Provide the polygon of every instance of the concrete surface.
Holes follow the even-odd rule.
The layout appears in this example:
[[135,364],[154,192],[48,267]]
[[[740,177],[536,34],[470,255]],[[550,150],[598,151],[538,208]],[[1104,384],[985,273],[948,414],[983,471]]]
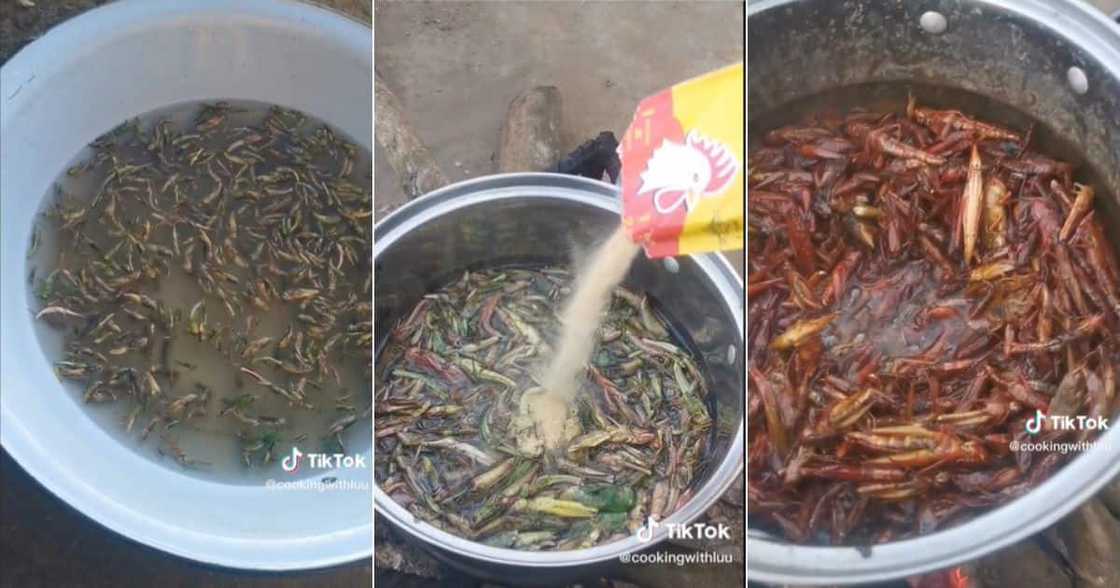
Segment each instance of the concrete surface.
[[1090,3],[1109,14],[1113,14],[1120,9],[1120,0],[1092,0]]
[[[377,2],[375,6],[375,50],[377,67],[394,93],[399,97],[416,130],[452,182],[496,171],[495,157],[502,121],[511,99],[535,84],[558,86],[563,100],[562,147],[565,153],[606,129],[621,137],[639,100],[675,83],[743,59],[743,5],[736,2],[453,2]],[[379,210],[401,204],[403,195],[387,166],[376,164],[375,201]]]

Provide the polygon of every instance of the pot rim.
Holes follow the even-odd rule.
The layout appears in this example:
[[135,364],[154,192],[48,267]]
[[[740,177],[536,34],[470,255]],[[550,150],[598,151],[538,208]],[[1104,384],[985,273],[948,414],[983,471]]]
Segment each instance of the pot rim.
[[[623,554],[653,546],[667,537],[669,523],[687,523],[701,515],[723,495],[742,471],[744,454],[745,422],[741,415],[737,432],[730,439],[729,449],[712,472],[707,484],[700,487],[689,503],[666,519],[655,529],[651,540],[644,542],[632,535],[624,539],[584,549],[549,552],[536,552],[493,547],[467,540],[420,521],[384,493],[375,480],[374,487],[374,510],[415,538],[444,551],[493,564],[528,567],[559,568],[609,561]],[[432,220],[460,209],[484,203],[518,198],[561,199],[615,213],[619,212],[618,187],[603,182],[576,176],[548,173],[513,173],[478,177],[444,187],[409,202],[376,223],[374,230],[374,261],[410,231]],[[735,316],[742,345],[745,292],[742,281],[731,265],[721,254],[690,256],[717,288],[728,311]]]
[[[772,539],[748,528],[747,568],[749,579],[775,584],[848,584],[880,582],[942,569],[970,561],[1008,546],[1047,528],[1089,499],[1120,472],[1120,427],[1115,427],[1100,437],[1093,448],[1073,459],[1045,482],[1023,496],[960,525],[919,537],[874,546],[866,558],[856,547],[803,546]],[[1078,2],[1056,4],[1046,0],[972,0],[976,4],[1014,13],[1038,23],[1099,59],[1110,75],[1120,81],[1120,27],[1100,11]],[[795,4],[801,0],[763,0],[748,2],[747,18]],[[1024,520],[1026,514],[1035,514],[1034,518]]]
[[[34,423],[23,418],[13,388],[31,389],[40,382],[28,375],[42,364],[50,381],[55,382],[45,358],[33,357],[19,365],[29,343],[40,357],[37,343],[26,341],[31,329],[29,315],[6,311],[26,308],[22,279],[14,279],[4,288],[2,334],[4,364],[0,443],[25,472],[63,503],[99,525],[130,540],[188,560],[229,569],[275,572],[329,568],[372,558],[372,518],[353,517],[340,526],[315,531],[277,524],[263,517],[258,525],[224,523],[229,504],[299,504],[316,498],[315,492],[271,492],[264,486],[225,484],[186,475],[142,457],[90,423],[80,431],[93,430],[98,439],[68,438],[44,443]],[[11,57],[0,69],[3,88],[0,122],[5,131],[49,81],[74,63],[64,56],[78,47],[89,53],[141,31],[152,32],[159,28],[189,27],[194,34],[207,35],[209,24],[252,26],[256,30],[297,31],[358,64],[366,60],[372,73],[372,29],[335,12],[292,0],[243,0],[233,5],[223,0],[196,0],[190,3],[121,0],[85,12],[58,25]],[[50,451],[68,443],[85,450],[110,442],[123,461],[114,463],[112,454],[89,466],[119,486],[146,487],[177,514],[174,518],[125,501],[119,492],[64,466]],[[196,516],[205,508],[215,525],[186,528],[175,523]],[[174,494],[187,488],[199,488],[197,504],[177,503]],[[5,258],[4,274],[20,275],[27,264]],[[27,148],[5,134],[3,153]],[[4,251],[11,250],[19,236],[5,227]],[[135,464],[159,479],[137,482]],[[368,503],[368,492],[352,492],[348,503]],[[5,210],[17,194],[4,193]],[[176,490],[170,495],[161,494],[160,488]],[[25,250],[27,241],[20,239],[19,247]],[[56,393],[53,385],[43,392]],[[17,174],[4,169],[5,176]]]

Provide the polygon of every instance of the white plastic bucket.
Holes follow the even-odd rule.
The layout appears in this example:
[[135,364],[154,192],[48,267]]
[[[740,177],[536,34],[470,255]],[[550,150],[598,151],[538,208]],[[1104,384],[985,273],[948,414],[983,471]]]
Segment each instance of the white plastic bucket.
[[297,109],[339,129],[372,153],[372,32],[368,27],[337,14],[295,2],[263,0],[168,2],[127,0],[96,9],[60,25],[13,57],[0,71],[0,257],[3,279],[0,289],[0,441],[17,462],[51,492],[97,522],[140,543],[201,562],[243,569],[288,570],[328,566],[372,557],[371,469],[343,469],[321,473],[351,484],[366,484],[365,491],[282,490],[205,481],[153,462],[115,440],[86,414],[59,382],[37,342],[27,292],[27,252],[33,220],[51,186],[68,161],[93,139],[129,118],[180,102],[223,99],[260,101]]

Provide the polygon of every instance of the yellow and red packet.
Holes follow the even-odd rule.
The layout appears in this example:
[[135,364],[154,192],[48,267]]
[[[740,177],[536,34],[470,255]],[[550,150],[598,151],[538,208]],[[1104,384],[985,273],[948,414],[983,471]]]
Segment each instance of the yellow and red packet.
[[619,147],[621,163],[622,221],[634,241],[642,245],[648,257],[657,258],[696,253],[742,249],[744,240],[744,205],[745,171],[743,65],[739,63],[678,84],[642,101]]

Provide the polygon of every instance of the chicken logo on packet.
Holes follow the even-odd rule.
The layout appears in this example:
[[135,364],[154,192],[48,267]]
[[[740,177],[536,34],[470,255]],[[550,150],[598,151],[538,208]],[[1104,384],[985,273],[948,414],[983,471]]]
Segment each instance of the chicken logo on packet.
[[650,258],[742,248],[744,239],[744,205],[743,64],[737,64],[676,85],[641,102],[619,148],[622,170],[621,186],[624,224],[633,240],[641,244]]

